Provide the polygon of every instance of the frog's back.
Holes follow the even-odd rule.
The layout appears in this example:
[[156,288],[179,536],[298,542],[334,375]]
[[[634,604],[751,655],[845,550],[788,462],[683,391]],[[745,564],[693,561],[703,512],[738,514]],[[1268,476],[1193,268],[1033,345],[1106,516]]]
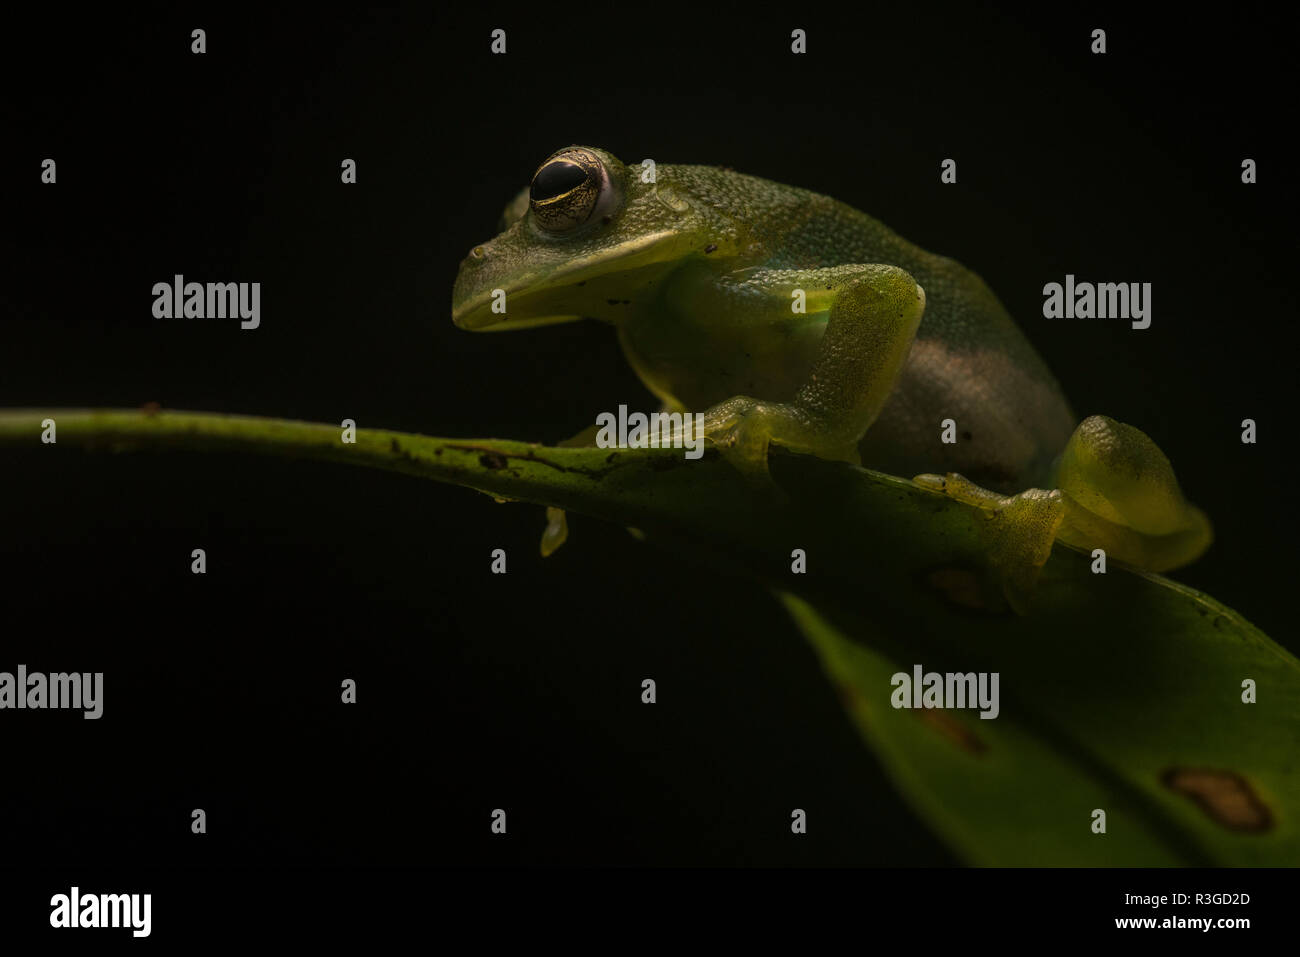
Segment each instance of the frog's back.
[[[898,385],[860,445],[864,465],[895,474],[956,471],[992,489],[1018,490],[1040,481],[1078,423],[1054,377],[985,282],[957,261],[923,251],[868,215],[838,201],[802,190],[790,191],[800,198],[798,215],[785,218],[790,227],[778,244],[780,258],[791,267],[804,268],[852,263],[885,263],[905,268],[926,291],[926,310]],[[957,443],[945,444],[939,440],[944,419],[956,421]]]

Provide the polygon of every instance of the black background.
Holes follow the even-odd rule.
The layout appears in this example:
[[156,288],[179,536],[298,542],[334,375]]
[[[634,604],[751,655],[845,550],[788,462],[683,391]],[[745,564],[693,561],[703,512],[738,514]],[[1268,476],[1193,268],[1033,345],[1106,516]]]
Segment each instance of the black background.
[[[652,407],[605,325],[581,323],[504,336],[473,336],[451,326],[448,301],[458,263],[549,152],[574,142],[606,147],[626,161],[715,163],[834,195],[984,276],[1055,371],[1079,415],[1102,412],[1141,427],[1170,455],[1186,491],[1217,523],[1211,553],[1173,577],[1210,592],[1287,646],[1296,508],[1286,449],[1293,440],[1294,177],[1282,145],[1293,114],[1290,33],[1235,4],[1224,20],[1142,21],[1130,13],[859,12],[674,10],[649,5],[547,5],[526,16],[429,5],[400,12],[266,11],[240,18],[213,6],[11,23],[3,39],[9,117],[3,161],[8,278],[0,295],[0,406],[162,406],[280,416],[451,435],[560,440],[620,403]],[[0,842],[9,856],[71,864],[947,864],[955,861],[897,798],[850,726],[808,648],[763,590],[634,541],[624,530],[572,516],[570,543],[545,562],[536,555],[542,512],[450,487],[339,466],[186,454],[110,457],[38,447],[4,454],[0,669],[105,671],[105,717],[9,711],[1,724]],[[1152,282],[1154,324],[1042,320],[1042,285],[1070,272],[1082,280]],[[263,324],[153,320],[151,285],[176,273],[201,281],[261,281]],[[789,808],[810,810],[809,835],[789,834]],[[509,837],[491,836],[488,813],[508,809]],[[508,576],[488,574],[494,547],[509,551]],[[641,678],[658,680],[659,704],[639,704]],[[808,30],[809,54],[789,54],[793,26]],[[1259,421],[1259,445],[1239,443],[1242,418]],[[508,55],[488,53],[492,28],[508,30]],[[338,703],[342,678],[358,680],[357,706]],[[1259,161],[1259,184],[1240,184],[1242,158]],[[40,185],[40,161],[58,160],[58,185]],[[342,158],[358,161],[358,185],[339,184]],[[208,575],[189,574],[193,547],[207,549]],[[939,163],[956,158],[959,184],[940,185]],[[1088,53],[1095,26],[1109,31],[1106,56]],[[207,29],[207,55],[189,53],[192,28]],[[189,833],[194,807],[207,810],[209,834]]]

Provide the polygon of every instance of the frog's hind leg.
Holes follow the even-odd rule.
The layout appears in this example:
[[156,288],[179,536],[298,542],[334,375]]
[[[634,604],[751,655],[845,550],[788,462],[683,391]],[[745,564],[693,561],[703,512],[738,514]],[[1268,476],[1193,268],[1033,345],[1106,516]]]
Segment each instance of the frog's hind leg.
[[916,475],[913,482],[982,509],[991,518],[992,550],[988,560],[1000,575],[1006,596],[1017,611],[1026,609],[1036,581],[1056,539],[1082,550],[1103,549],[1108,557],[1149,571],[1164,571],[1192,561],[1208,548],[1213,535],[1206,515],[1184,498],[1167,458],[1149,437],[1135,428],[1102,416],[1092,416],[1078,426],[1052,468],[1048,490],[1033,488],[1009,498],[983,488],[957,473]]
[[984,511],[989,520],[990,551],[988,561],[1000,582],[1005,597],[1015,610],[1026,613],[1041,570],[1049,557],[1065,511],[1060,491],[1032,488],[1014,496],[1005,496],[983,488],[958,473],[948,473],[942,476],[933,474],[918,475],[912,480],[917,484]]
[[1208,517],[1184,497],[1167,457],[1149,437],[1136,428],[1103,416],[1092,416],[1080,423],[1053,467],[1052,484],[1061,491],[1066,513],[1058,534],[1063,542],[1086,550],[1103,549],[1108,557],[1152,571],[1163,571],[1189,563],[1205,551],[1214,537]]

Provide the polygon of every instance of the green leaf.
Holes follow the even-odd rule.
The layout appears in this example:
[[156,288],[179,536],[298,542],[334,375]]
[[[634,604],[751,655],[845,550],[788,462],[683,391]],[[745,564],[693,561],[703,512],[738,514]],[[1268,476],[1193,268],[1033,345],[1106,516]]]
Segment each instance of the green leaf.
[[[856,726],[913,807],[966,859],[981,864],[1026,866],[1294,864],[1300,859],[1295,823],[1298,781],[1295,753],[1298,703],[1295,660],[1221,605],[1161,582],[1134,578],[1095,605],[1083,590],[1059,580],[1044,586],[1059,589],[1043,611],[988,627],[955,628],[946,636],[929,631],[941,616],[922,614],[891,640],[864,615],[820,612],[791,594],[784,601],[819,655]],[[890,706],[890,676],[920,662],[927,671],[1000,670],[1000,714],[996,720],[981,720],[971,711],[897,710]],[[1255,676],[1264,695],[1256,705],[1241,704],[1236,678]],[[1094,808],[1106,811],[1106,834],[1090,830]]]
[[[986,513],[892,476],[808,457],[774,452],[771,471],[787,496],[781,502],[748,485],[714,452],[692,462],[674,449],[622,450],[551,448],[510,441],[435,438],[399,432],[357,429],[355,444],[343,444],[338,426],[262,418],[178,412],[17,410],[0,414],[0,444],[41,450],[42,419],[56,419],[58,445],[108,449],[185,449],[299,456],[374,467],[478,489],[490,495],[565,508],[642,529],[650,539],[711,556],[775,588],[815,648],[862,735],[916,811],[970,862],[993,864],[1295,864],[1300,862],[1300,663],[1233,611],[1166,578],[1116,567],[1094,576],[1084,555],[1063,546],[1054,547],[1026,614],[1013,614],[1000,598],[995,569],[988,562],[996,532]],[[928,672],[998,672],[1001,714],[982,721],[976,711],[894,709],[890,676],[918,665]],[[807,574],[791,574],[792,550],[807,553]],[[1258,704],[1241,702],[1244,679],[1257,683]],[[1106,834],[1091,832],[1093,809],[1106,811]]]

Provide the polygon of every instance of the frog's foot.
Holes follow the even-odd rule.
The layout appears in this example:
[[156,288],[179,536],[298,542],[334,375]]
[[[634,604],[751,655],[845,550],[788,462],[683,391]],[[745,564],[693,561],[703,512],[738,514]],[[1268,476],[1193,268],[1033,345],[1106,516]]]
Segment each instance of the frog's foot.
[[983,510],[989,519],[992,542],[989,561],[1001,581],[1004,593],[1013,609],[1022,614],[1026,612],[1041,570],[1049,557],[1064,515],[1064,504],[1059,490],[1030,489],[1014,496],[1006,496],[984,489],[957,473],[942,476],[931,474],[918,475],[912,480],[917,484]]
[[1140,430],[1103,416],[1091,416],[1079,425],[1053,467],[1053,484],[1062,491],[1067,512],[1059,534],[1063,542],[1088,551],[1099,548],[1117,560],[1152,571],[1164,571],[1190,562],[1204,552],[1214,538],[1207,515],[1184,498],[1168,459],[1153,441]]
[[860,461],[855,441],[834,440],[834,433],[797,405],[764,401],[747,396],[735,396],[709,409],[703,416],[703,434],[706,442],[718,449],[723,456],[750,484],[763,493],[784,501],[787,497],[772,478],[768,466],[768,452],[773,443],[802,452],[811,453],[830,460],[846,460],[858,465]]
[[736,396],[713,407],[704,413],[702,433],[706,442],[718,449],[723,456],[751,485],[768,492],[776,492],[777,488],[769,472],[767,457],[775,428],[774,409],[772,405],[746,396]]
[[[540,541],[540,553],[543,558],[548,557],[561,547],[567,540],[568,534],[566,514],[563,509],[547,507],[546,512],[547,524]],[[575,435],[556,444],[560,448],[576,448],[593,446],[600,427],[592,424]]]
[[565,510],[553,507],[546,508],[547,525],[542,535],[540,545],[540,553],[543,558],[548,557],[562,546],[567,539],[568,533],[566,515]]

